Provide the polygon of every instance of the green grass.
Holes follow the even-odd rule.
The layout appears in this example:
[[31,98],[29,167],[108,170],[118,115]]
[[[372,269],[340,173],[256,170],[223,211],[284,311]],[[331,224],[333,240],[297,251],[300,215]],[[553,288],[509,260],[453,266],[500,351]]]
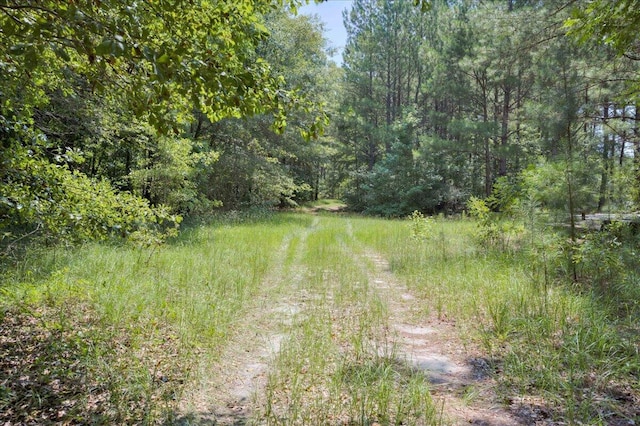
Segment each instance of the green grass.
[[[217,361],[239,324],[269,306],[294,304],[302,308],[291,321],[282,323],[278,332],[286,337],[269,371],[265,393],[252,421],[273,424],[437,424],[443,422],[431,400],[427,379],[396,358],[396,349],[388,340],[389,306],[370,280],[373,266],[366,253],[375,252],[386,257],[396,278],[407,286],[420,303],[416,322],[436,316],[456,322],[466,341],[481,349],[495,370],[499,393],[504,402],[530,397],[544,406],[552,420],[576,424],[607,424],[615,421],[638,420],[640,361],[638,339],[637,281],[631,272],[622,279],[592,288],[543,278],[541,261],[532,258],[523,241],[503,252],[475,243],[475,224],[467,220],[436,219],[414,239],[410,221],[292,213],[246,217],[234,213],[213,222],[188,225],[177,239],[154,251],[110,244],[90,244],[73,250],[33,249],[17,264],[5,265],[0,296],[0,321],[3,354],[2,373],[9,380],[0,386],[0,421],[26,422],[37,417],[61,422],[91,417],[93,423],[176,423],[181,396],[201,380],[200,374]],[[462,397],[472,403],[475,392],[471,387]],[[557,263],[546,268],[551,275]]]
[[[531,258],[525,248],[501,252],[476,244],[473,239],[475,223],[458,220],[437,220],[431,234],[419,239],[411,239],[404,223],[371,221],[354,221],[354,233],[361,239],[370,243],[389,258],[394,272],[405,279],[408,286],[425,300],[425,314],[436,313],[441,317],[455,319],[484,349],[497,370],[501,393],[505,401],[519,400],[522,396],[533,396],[542,400],[555,420],[573,423],[604,424],[614,421],[637,420],[637,406],[640,395],[640,362],[638,340],[638,311],[626,311],[624,316],[612,315],[619,303],[632,297],[605,297],[596,289],[579,287],[560,280],[549,286],[537,269],[541,266]],[[626,289],[631,295],[638,291],[626,285]]]
[[304,247],[298,247],[302,254],[299,265],[305,272],[304,279],[299,282],[299,291],[304,291],[308,300],[302,321],[294,325],[269,377],[265,410],[257,416],[264,416],[269,424],[354,424],[367,425],[377,422],[383,424],[436,424],[437,420],[426,377],[393,357],[394,348],[385,345],[384,328],[388,321],[387,307],[370,285],[365,261],[359,258],[353,247],[357,245],[349,231],[351,220],[329,217],[323,217],[307,238]]
[[[210,361],[224,344],[235,322],[244,315],[260,290],[262,281],[286,236],[310,224],[311,218],[278,215],[259,220],[226,220],[187,229],[179,239],[156,251],[104,244],[88,245],[63,255],[55,251],[38,250],[11,272],[2,287],[2,309],[6,315],[15,316],[20,312],[31,312],[33,317],[44,317],[40,327],[44,333],[57,328],[62,333],[91,333],[93,341],[81,361],[89,364],[94,382],[106,385],[102,395],[107,399],[101,412],[106,423],[144,419],[149,422],[171,419],[184,386],[199,379],[190,375],[201,360]],[[85,330],[74,330],[84,315],[92,325]],[[126,414],[118,412],[134,405],[132,412]],[[85,408],[76,403],[76,410],[80,412]],[[86,399],[88,395],[75,395],[79,399]]]
[[335,199],[323,199],[315,201],[307,202],[301,205],[303,210],[322,211],[337,211],[344,210],[347,206],[343,201]]

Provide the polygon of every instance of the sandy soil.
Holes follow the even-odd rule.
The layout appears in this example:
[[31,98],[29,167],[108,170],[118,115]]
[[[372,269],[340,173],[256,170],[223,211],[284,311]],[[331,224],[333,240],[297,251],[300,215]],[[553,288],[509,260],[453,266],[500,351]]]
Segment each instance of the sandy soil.
[[523,424],[499,404],[495,401],[496,397],[492,390],[494,383],[490,377],[490,367],[486,361],[463,341],[457,328],[455,322],[432,317],[425,321],[416,322],[413,318],[420,317],[413,312],[420,309],[418,301],[403,284],[399,282],[391,272],[388,261],[375,252],[365,251],[364,257],[373,267],[369,269],[369,279],[388,302],[390,315],[389,324],[392,341],[399,349],[399,356],[427,375],[432,385],[431,394],[445,418],[450,424],[459,425],[465,424],[506,426]]

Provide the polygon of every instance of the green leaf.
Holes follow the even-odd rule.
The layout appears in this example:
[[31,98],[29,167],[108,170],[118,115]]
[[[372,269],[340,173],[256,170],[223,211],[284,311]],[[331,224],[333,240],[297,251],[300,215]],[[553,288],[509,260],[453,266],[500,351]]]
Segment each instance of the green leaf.
[[24,55],[27,50],[30,46],[30,44],[20,43],[10,47],[9,50],[11,54],[20,55]]
[[168,54],[166,53],[165,53],[159,57],[156,61],[156,63],[160,64],[164,64],[169,62],[170,58]]
[[8,21],[3,22],[3,30],[4,36],[8,37],[13,35],[17,32],[17,27],[12,20],[6,20]]
[[113,47],[112,48],[113,43],[112,40],[109,40],[105,39],[96,47],[95,51],[97,55],[103,56],[108,55],[112,53]]
[[71,59],[67,52],[64,49],[60,48],[55,48],[54,51],[56,55],[57,56],[61,59],[67,62],[71,61]]

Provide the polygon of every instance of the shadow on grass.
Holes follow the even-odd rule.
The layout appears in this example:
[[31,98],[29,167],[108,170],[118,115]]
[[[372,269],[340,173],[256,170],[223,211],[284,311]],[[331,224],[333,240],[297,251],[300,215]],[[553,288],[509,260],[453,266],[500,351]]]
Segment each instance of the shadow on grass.
[[[106,327],[97,320],[94,312],[82,304],[69,301],[56,306],[29,306],[25,304],[0,311],[0,424],[40,425],[55,424],[160,424],[163,419],[170,419],[176,404],[174,396],[183,385],[180,372],[171,370],[178,354],[171,351],[172,341],[164,342],[156,348],[154,342],[143,342],[144,347],[133,344],[125,332],[115,327]],[[141,354],[146,355],[138,361]]]
[[205,239],[210,237],[208,231],[223,227],[237,227],[256,228],[257,233],[266,226],[271,227],[295,227],[306,228],[312,225],[313,218],[307,215],[297,213],[273,211],[258,213],[234,211],[231,211],[203,217],[194,217],[186,218],[182,225],[178,236],[173,238],[168,241],[168,245],[192,245],[200,243]]
[[164,426],[209,426],[214,425],[237,426],[244,426],[249,424],[253,424],[252,419],[247,416],[246,414],[242,413],[227,415],[218,417],[210,413],[194,413],[196,414],[180,415],[163,423]]
[[607,349],[601,351],[595,347],[599,343],[589,337],[589,332],[581,331],[579,327],[589,327],[585,324],[550,335],[535,342],[524,342],[513,335],[508,344],[509,352],[488,362],[492,367],[494,377],[500,385],[504,400],[511,412],[523,425],[598,424],[618,426],[639,424],[640,418],[640,393],[637,387],[638,375],[637,343],[635,349],[619,340],[607,341]]
[[108,399],[108,393],[100,383],[88,381],[88,370],[87,357],[91,351],[90,341],[85,334],[90,327],[86,324],[72,330],[62,325],[60,317],[42,307],[31,312],[12,310],[3,312],[0,321],[0,424],[48,424],[83,421],[90,423],[105,424],[109,422],[109,416],[103,405]]

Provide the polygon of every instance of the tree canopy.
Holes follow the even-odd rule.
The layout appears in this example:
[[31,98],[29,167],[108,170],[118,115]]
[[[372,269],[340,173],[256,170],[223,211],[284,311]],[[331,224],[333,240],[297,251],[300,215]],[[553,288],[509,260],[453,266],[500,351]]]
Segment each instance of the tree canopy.
[[[123,193],[155,212],[197,214],[221,207],[290,206],[323,196],[342,197],[353,210],[398,217],[418,210],[425,212],[460,211],[470,197],[489,196],[508,181],[517,186],[536,177],[554,186],[538,194],[545,204],[563,212],[634,206],[640,195],[622,196],[631,179],[640,181],[638,129],[638,39],[633,30],[638,22],[636,1],[621,1],[413,1],[355,0],[344,20],[348,35],[341,68],[328,61],[320,21],[295,14],[301,0],[207,1],[180,0],[124,2],[112,0],[0,1],[0,52],[2,153],[0,219],[13,239],[37,229],[59,236],[89,224],[90,203],[67,198],[75,185],[94,195],[110,187],[114,200]],[[119,212],[125,207],[113,207],[117,225],[91,226],[100,235],[113,234],[125,221]],[[66,221],[61,228],[44,219],[46,215]],[[557,195],[571,192],[570,202]],[[548,178],[562,172],[564,179]]]
[[177,0],[128,2],[83,0],[77,1],[47,0],[49,1],[2,2],[0,20],[2,44],[2,78],[15,90],[29,89],[31,97],[14,98],[8,90],[3,96],[10,103],[4,107],[19,110],[45,101],[43,92],[53,89],[73,91],[75,81],[65,77],[72,72],[83,78],[89,86],[105,95],[126,93],[124,100],[137,115],[145,115],[155,125],[175,125],[176,120],[196,109],[206,113],[214,121],[227,117],[237,117],[272,110],[281,111],[294,100],[292,94],[283,90],[281,80],[272,74],[269,65],[255,53],[256,46],[269,36],[261,16],[274,8],[272,1],[222,1],[218,2]]
[[[108,188],[115,194],[126,189],[144,198],[137,205],[168,203],[183,209],[186,205],[175,200],[195,197],[184,192],[193,188],[189,170],[199,163],[204,167],[217,157],[214,152],[203,152],[190,143],[180,143],[180,136],[196,114],[202,114],[211,122],[268,113],[273,130],[282,131],[286,125],[286,115],[294,110],[311,111],[315,103],[299,95],[298,88],[286,83],[283,73],[275,72],[258,49],[270,38],[264,17],[277,8],[296,8],[298,1],[205,1],[180,0],[125,2],[112,0],[42,1],[0,1],[0,75],[3,85],[0,95],[0,120],[2,133],[0,218],[4,227],[27,226],[60,236],[59,228],[48,219],[54,209],[78,228],[87,222],[86,206]],[[305,135],[317,133],[324,119],[317,115],[299,124]],[[124,218],[121,207],[109,202],[102,206],[124,221],[142,223]],[[70,198],[73,185],[85,187],[76,195],[88,197],[85,204]],[[109,222],[94,229],[111,229]],[[15,229],[5,235],[14,236]]]

